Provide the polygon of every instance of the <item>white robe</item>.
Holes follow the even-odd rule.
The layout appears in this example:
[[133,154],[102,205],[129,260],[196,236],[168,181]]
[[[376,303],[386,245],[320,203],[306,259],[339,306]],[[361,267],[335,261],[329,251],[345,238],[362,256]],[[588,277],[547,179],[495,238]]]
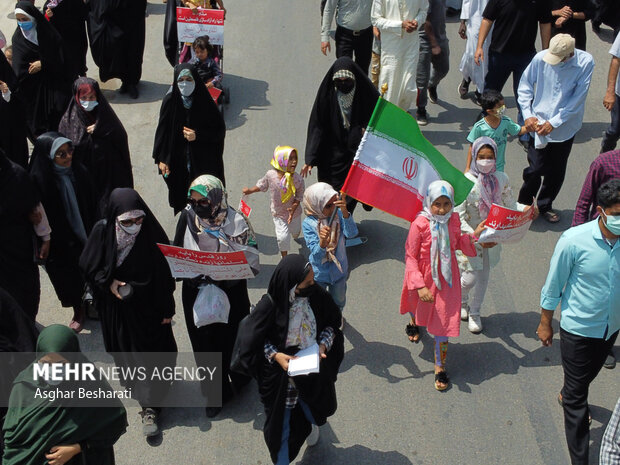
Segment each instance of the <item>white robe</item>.
[[419,52],[419,35],[418,30],[408,33],[402,28],[402,21],[407,20],[417,20],[419,30],[427,18],[428,0],[373,0],[371,16],[372,24],[381,31],[381,69],[379,79],[379,90],[383,84],[387,84],[388,88],[384,98],[403,109],[407,110],[413,106],[417,95],[416,74]]
[[467,43],[459,67],[464,79],[473,81],[477,88],[478,92],[482,93],[484,86],[484,82],[488,69],[488,51],[493,29],[492,27],[483,45],[484,57],[481,65],[476,65],[474,58],[477,47],[480,27],[483,18],[482,14],[489,0],[463,0],[460,19],[466,21],[467,35]]

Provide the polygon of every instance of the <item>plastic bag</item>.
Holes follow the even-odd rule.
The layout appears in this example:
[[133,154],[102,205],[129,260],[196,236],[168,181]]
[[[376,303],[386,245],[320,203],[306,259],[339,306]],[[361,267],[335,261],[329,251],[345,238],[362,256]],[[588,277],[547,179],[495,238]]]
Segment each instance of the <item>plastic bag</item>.
[[200,286],[198,294],[193,306],[194,323],[197,328],[215,323],[228,323],[230,308],[230,303],[226,293],[214,284]]

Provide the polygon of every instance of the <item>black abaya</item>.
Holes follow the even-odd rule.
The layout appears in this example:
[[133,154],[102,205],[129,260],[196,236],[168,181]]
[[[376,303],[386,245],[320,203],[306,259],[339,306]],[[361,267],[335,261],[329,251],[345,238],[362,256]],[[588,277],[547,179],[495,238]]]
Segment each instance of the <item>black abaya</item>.
[[[54,163],[49,155],[54,140],[63,136],[56,132],[49,132],[37,137],[30,162],[29,171],[31,177],[37,188],[51,228],[53,233],[53,241],[45,266],[51,282],[63,307],[76,307],[80,305],[84,287],[84,281],[78,263],[80,255],[85,244],[83,239],[78,236],[71,226],[63,200],[56,180],[58,176],[54,170]],[[91,179],[85,168],[78,162],[74,161],[71,166],[73,186],[84,230],[88,234],[97,218],[97,202]]]
[[[270,281],[268,295],[264,295],[244,324],[235,346],[235,351],[253,376],[257,379],[261,400],[265,407],[266,419],[264,427],[264,436],[274,464],[281,446],[283,422],[289,376],[277,362],[269,363],[264,354],[264,347],[266,340],[277,347],[277,351],[291,355],[297,352],[297,347],[286,347],[289,319],[289,291],[304,279],[307,260],[299,255],[287,255],[278,264]],[[320,372],[293,378],[300,397],[308,406],[317,425],[323,425],[329,416],[333,415],[337,408],[335,385],[339,368],[344,355],[344,341],[342,333],[338,328],[340,324],[341,312],[329,294],[315,283],[309,303],[316,320],[317,339],[325,328],[331,327],[335,334],[332,346],[325,359],[320,359]],[[311,426],[298,402],[291,412],[288,448],[290,461],[294,460],[311,430]]]
[[552,23],[552,36],[563,33],[571,35],[576,40],[575,47],[581,50],[586,50],[586,22],[594,17],[595,9],[592,0],[551,0],[551,10],[558,10],[568,5],[574,12],[581,12],[585,14],[585,20],[575,19],[570,19],[559,28],[555,27],[555,17]]
[[[163,318],[172,318],[175,312],[174,292],[175,284],[166,261],[156,244],[168,244],[167,236],[147,206],[137,192],[128,188],[118,188],[111,193],[105,219],[96,223],[80,258],[80,267],[93,288],[96,308],[99,312],[105,349],[109,352],[167,352],[172,354],[164,363],[174,364],[177,348],[171,324],[162,324]],[[117,267],[116,218],[122,214],[137,209],[144,211],[146,215],[132,249],[122,263]],[[109,287],[114,279],[130,284],[134,295],[122,301],[112,294]],[[137,394],[143,407],[152,405],[164,392]],[[138,363],[139,353],[131,360],[115,358],[117,365],[125,365],[129,363]]]
[[179,63],[179,48],[176,15],[176,8],[184,6],[180,0],[168,0],[167,2],[164,26],[164,38],[163,36],[165,54],[168,61],[173,67]]
[[[230,303],[230,310],[228,323],[216,323],[197,328],[194,323],[193,306],[199,291],[198,285],[206,282],[201,280],[184,280],[182,290],[182,298],[186,323],[193,352],[222,352],[222,402],[225,403],[233,397],[233,388],[238,389],[249,382],[249,376],[229,371],[232,353],[240,321],[249,314],[250,304],[247,287],[247,280],[211,281],[225,292]],[[191,218],[190,211],[186,209],[181,213],[177,226],[174,242],[175,246],[184,247],[184,238]],[[207,395],[207,386],[201,386],[203,394]],[[197,364],[201,363],[200,358],[197,354]]]
[[[52,9],[52,15],[49,21],[63,39],[63,49],[67,67],[70,71],[70,76],[82,76],[86,74],[86,59],[88,44],[86,32],[86,21],[88,13],[88,7],[84,0],[64,0]],[[43,12],[45,13],[50,0],[46,0],[43,7]]]
[[[337,59],[328,71],[320,85],[317,94],[309,119],[305,155],[305,164],[317,167],[319,181],[328,183],[338,191],[342,188],[347,176],[365,129],[367,126],[379,96],[378,92],[367,76],[355,63],[351,58],[345,56]],[[355,77],[355,93],[351,109],[350,128],[345,129],[333,82],[334,73],[340,70],[347,70],[353,73]]]
[[0,270],[0,287],[4,288],[17,302],[23,311],[34,321],[38,310],[40,291],[39,271],[35,259],[35,236],[32,224],[29,219],[29,215],[36,207],[39,202],[39,198],[35,187],[25,170],[8,159],[0,149],[0,226]]
[[141,78],[143,57],[145,42],[145,28],[146,0],[90,0],[90,12],[88,18],[88,34],[92,56],[99,69],[100,79],[104,82],[112,78],[118,78],[128,85],[137,85]]
[[[12,38],[13,54],[12,65],[17,78],[16,95],[24,105],[26,122],[31,140],[44,132],[56,129],[70,99],[71,88],[70,83],[75,79],[65,61],[62,39],[56,30],[49,23],[38,9],[29,1],[22,0],[15,6],[25,11],[35,19],[38,38],[38,45],[26,39],[18,26]],[[41,60],[41,70],[33,75],[28,72],[31,63]]]
[[15,94],[17,83],[17,78],[11,66],[3,53],[0,53],[0,80],[7,84],[12,94],[9,102],[6,102],[0,95],[0,147],[11,160],[24,168],[27,167],[29,152],[27,142],[27,135],[26,124],[23,109],[19,97]]
[[[223,155],[226,127],[222,116],[199,76],[194,66],[189,64],[182,64],[175,67],[172,91],[165,96],[161,107],[159,121],[155,136],[153,155],[156,164],[162,162],[169,166],[170,174],[165,180],[169,190],[169,204],[177,213],[187,205],[187,193],[190,183],[201,174],[210,174],[218,178],[225,184]],[[195,90],[191,96],[192,102],[190,110],[184,107],[181,95],[176,84],[180,72],[185,69],[190,69],[195,83]],[[192,129],[196,132],[196,140],[189,142],[183,137],[183,126]]]
[[[59,126],[59,131],[73,141],[75,147],[74,158],[84,164],[93,178],[99,202],[99,210],[103,215],[110,194],[116,187],[128,187],[133,188],[133,178],[127,134],[121,122],[103,95],[97,82],[91,78],[81,77],[73,83],[73,96]],[[79,87],[84,84],[89,85],[94,89],[98,105],[90,112],[86,112],[80,104],[77,96]],[[87,127],[95,123],[93,134],[88,133]]]

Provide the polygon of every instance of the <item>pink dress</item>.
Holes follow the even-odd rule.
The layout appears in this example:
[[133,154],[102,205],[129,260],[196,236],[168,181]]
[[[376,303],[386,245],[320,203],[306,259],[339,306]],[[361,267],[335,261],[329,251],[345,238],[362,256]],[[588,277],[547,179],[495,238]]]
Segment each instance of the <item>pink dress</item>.
[[[461,234],[461,227],[458,213],[453,213],[448,223],[451,251],[452,287],[446,282],[440,272],[441,290],[438,290],[432,278],[430,257],[431,241],[431,236],[428,219],[421,215],[412,222],[406,243],[406,262],[400,309],[400,314],[413,313],[417,325],[427,327],[428,332],[435,336],[458,337],[460,330],[460,316],[461,296],[460,275],[454,250],[460,249],[466,256],[476,256],[476,250],[471,241],[472,234]],[[426,286],[434,296],[435,301],[430,303],[420,301],[417,290]]]

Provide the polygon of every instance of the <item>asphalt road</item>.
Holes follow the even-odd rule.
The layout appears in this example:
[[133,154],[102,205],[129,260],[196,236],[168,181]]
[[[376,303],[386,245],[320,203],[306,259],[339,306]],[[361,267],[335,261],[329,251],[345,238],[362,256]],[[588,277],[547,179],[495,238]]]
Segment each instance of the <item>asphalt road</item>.
[[[463,324],[461,337],[452,340],[448,352],[448,369],[453,386],[443,394],[434,390],[432,340],[425,334],[421,344],[411,345],[404,334],[405,319],[398,312],[404,265],[404,244],[409,224],[382,212],[355,211],[361,234],[370,238],[367,244],[348,250],[351,270],[347,301],[346,352],[337,387],[340,408],[322,429],[318,446],[300,451],[296,464],[366,464],[370,465],[449,464],[561,465],[568,463],[562,412],[555,399],[562,383],[558,338],[551,348],[543,348],[535,337],[539,311],[539,296],[553,248],[561,232],[569,227],[573,209],[589,164],[597,156],[601,135],[610,119],[602,104],[608,69],[611,31],[607,30],[600,38],[588,31],[588,51],[594,54],[596,65],[583,125],[572,151],[566,181],[554,206],[562,213],[562,222],[552,226],[539,219],[521,244],[504,247],[502,261],[493,271],[483,310],[484,334],[472,335]],[[228,0],[225,40],[224,82],[231,90],[231,101],[225,110],[227,128],[225,162],[230,201],[235,206],[243,186],[251,186],[266,171],[273,148],[280,143],[295,146],[303,154],[308,116],[320,81],[335,57],[320,54],[319,0],[274,0],[258,2]],[[138,409],[129,409],[129,429],[115,446],[118,464],[267,464],[271,462],[262,435],[263,413],[254,382],[215,419],[206,419],[203,409],[167,409],[162,416],[163,438],[155,444],[147,444],[142,436]],[[167,191],[152,162],[151,152],[161,99],[172,82],[172,71],[163,55],[162,34],[165,6],[152,0],[148,7],[146,52],[138,102],[116,93],[119,81],[109,81],[101,87],[128,131],[136,187],[170,235],[176,222],[167,203]],[[466,136],[480,110],[471,101],[459,99],[456,89],[461,78],[457,68],[465,43],[457,36],[458,20],[449,17],[448,31],[451,49],[451,71],[439,87],[440,103],[428,107],[430,123],[422,132],[456,167],[464,167],[467,147]],[[252,195],[252,223],[258,235],[263,270],[250,284],[251,301],[258,301],[279,258],[266,195]],[[619,370],[603,370],[591,387],[589,399],[593,418],[591,463],[597,463],[600,439],[620,391]],[[43,270],[43,285],[39,321],[44,325],[70,322],[71,310],[61,308]],[[514,141],[507,146],[506,169],[516,190],[527,157]],[[84,350],[104,350],[97,322],[88,322],[79,339]],[[179,289],[174,331],[181,351],[191,351],[182,315]],[[16,23],[7,17],[13,6],[9,1],[0,6],[0,27],[10,39]],[[517,118],[510,84],[505,89],[509,117]],[[91,76],[98,75],[91,59]]]

